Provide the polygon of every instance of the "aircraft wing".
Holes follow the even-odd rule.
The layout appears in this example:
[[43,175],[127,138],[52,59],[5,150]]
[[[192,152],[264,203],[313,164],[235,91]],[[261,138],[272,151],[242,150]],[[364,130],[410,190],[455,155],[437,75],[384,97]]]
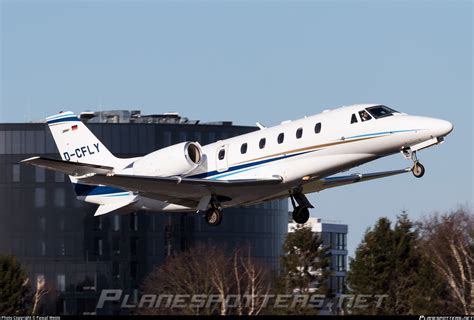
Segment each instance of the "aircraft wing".
[[20,161],[20,163],[24,163],[29,164],[43,168],[47,169],[61,172],[67,174],[67,175],[78,176],[84,175],[90,173],[105,173],[112,172],[114,168],[112,167],[91,164],[87,164],[78,162],[70,162],[62,160],[40,157],[36,156],[38,157],[34,157]]
[[155,177],[114,174],[112,167],[103,166],[38,157],[33,157],[20,162],[64,173],[73,176],[79,181],[83,183],[97,185],[105,185],[139,193],[145,196],[159,200],[189,206],[197,204],[203,196],[214,194],[225,197],[232,198],[242,192],[241,187],[250,187],[245,191],[254,192],[263,186],[276,185],[282,182],[281,176],[265,177],[255,179],[233,180],[213,180],[189,178],[176,176],[166,177]]
[[214,194],[232,198],[236,188],[247,187],[258,187],[278,184],[282,182],[282,178],[277,176],[259,179],[231,180],[216,180],[198,179],[174,176],[170,177],[155,177],[143,176],[121,175],[120,174],[110,175],[99,173],[93,173],[81,177],[77,177],[79,181],[90,184],[98,184],[111,186],[141,193],[156,199],[180,204],[187,200],[198,201],[204,196]]
[[317,192],[326,189],[345,185],[360,182],[372,180],[387,177],[404,173],[411,172],[411,168],[404,168],[406,169],[388,171],[362,174],[358,173],[344,176],[332,176],[321,179],[315,180],[304,185],[303,190],[304,193],[308,193]]

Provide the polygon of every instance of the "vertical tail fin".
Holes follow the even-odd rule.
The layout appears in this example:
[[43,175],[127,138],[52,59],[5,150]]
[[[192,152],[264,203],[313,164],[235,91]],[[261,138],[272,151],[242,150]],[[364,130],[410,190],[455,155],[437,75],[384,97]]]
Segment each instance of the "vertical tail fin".
[[56,115],[50,116],[46,120],[58,149],[63,160],[75,162],[80,162],[84,163],[110,166],[112,167],[116,165],[119,159],[114,156],[97,138],[79,119],[73,112],[63,112]]
[[[128,160],[115,157],[105,146],[80,120],[74,113],[69,111],[61,113],[45,118],[62,159],[66,161],[77,162],[113,167],[122,166]],[[121,203],[129,203],[135,198],[132,193],[128,191],[101,185],[89,185],[78,183],[76,178],[69,176],[77,195],[78,199],[88,202],[106,205]]]

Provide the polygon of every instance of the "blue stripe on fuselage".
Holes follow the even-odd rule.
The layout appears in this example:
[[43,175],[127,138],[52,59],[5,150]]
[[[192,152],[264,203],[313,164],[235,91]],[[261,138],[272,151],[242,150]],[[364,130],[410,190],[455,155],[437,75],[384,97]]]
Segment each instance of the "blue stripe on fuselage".
[[210,177],[210,179],[217,179],[224,176],[228,176],[234,174],[236,174],[243,171],[235,172],[241,169],[250,168],[245,171],[250,170],[259,165],[279,160],[289,158],[296,156],[301,155],[319,150],[320,149],[315,149],[317,150],[312,150],[298,153],[289,155],[284,155],[269,159],[262,160],[254,162],[239,165],[231,167],[224,172],[220,172],[216,171],[207,172],[191,176],[188,178],[206,178]]

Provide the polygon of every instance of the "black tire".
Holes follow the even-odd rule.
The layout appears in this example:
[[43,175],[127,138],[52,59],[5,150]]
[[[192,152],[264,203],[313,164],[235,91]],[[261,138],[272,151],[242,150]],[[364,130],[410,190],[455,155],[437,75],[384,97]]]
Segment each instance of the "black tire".
[[205,218],[207,223],[212,226],[216,226],[220,224],[222,220],[222,211],[215,208],[211,208],[206,211]]
[[425,170],[424,166],[420,163],[416,161],[412,169],[412,172],[415,177],[420,178],[424,176]]
[[309,209],[305,207],[301,207],[300,206],[296,207],[292,214],[293,219],[296,223],[301,224],[302,224],[306,223],[309,219],[310,215],[309,213]]

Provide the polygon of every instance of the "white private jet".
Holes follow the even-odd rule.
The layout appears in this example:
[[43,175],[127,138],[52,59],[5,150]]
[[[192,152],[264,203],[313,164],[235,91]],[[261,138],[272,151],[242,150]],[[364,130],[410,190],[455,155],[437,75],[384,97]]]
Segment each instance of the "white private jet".
[[[450,122],[433,118],[414,116],[396,111],[386,106],[374,104],[360,104],[324,111],[319,114],[294,121],[286,121],[269,129],[257,123],[260,130],[202,146],[197,142],[184,142],[161,149],[140,157],[124,159],[115,157],[72,112],[62,112],[46,119],[63,160],[34,157],[21,162],[68,174],[74,186],[78,199],[99,205],[96,216],[114,211],[127,212],[138,210],[184,212],[188,211],[203,212],[207,223],[214,226],[221,222],[223,208],[239,205],[255,204],[271,200],[290,197],[294,209],[292,218],[298,223],[305,223],[309,217],[309,208],[314,208],[304,195],[328,188],[410,172],[421,178],[426,170],[416,158],[417,151],[443,142],[443,138],[454,129]],[[376,159],[400,152],[407,160],[413,161],[411,168],[381,172],[340,176],[333,175]]]

